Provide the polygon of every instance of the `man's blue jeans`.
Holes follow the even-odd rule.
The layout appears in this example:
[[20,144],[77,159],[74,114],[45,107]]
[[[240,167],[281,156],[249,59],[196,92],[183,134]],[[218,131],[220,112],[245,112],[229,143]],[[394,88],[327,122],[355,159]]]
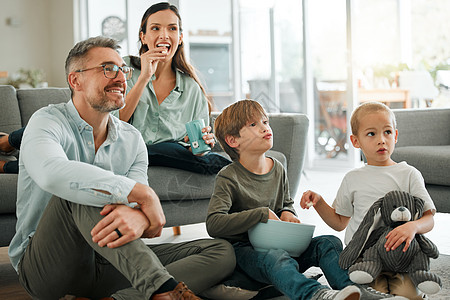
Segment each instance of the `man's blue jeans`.
[[224,157],[216,153],[210,152],[202,156],[193,155],[192,152],[177,142],[163,142],[147,146],[149,161],[149,166],[165,166],[189,171],[202,174],[216,174],[225,166],[231,163],[231,161]]
[[[23,134],[25,127],[23,127],[19,129],[10,133],[8,139],[9,144],[16,149],[20,149],[21,142],[23,135]],[[2,170],[6,173],[14,174],[18,174],[18,161],[16,160],[17,161],[12,161],[6,162]]]
[[9,144],[13,147],[17,149],[20,149],[21,141],[22,141],[23,133],[25,129],[25,127],[23,127],[19,129],[10,133],[8,139]]
[[342,289],[349,285],[353,284],[349,279],[347,271],[340,268],[338,264],[339,256],[342,250],[342,243],[337,237],[329,235],[314,237],[309,246],[301,256],[297,258],[290,257],[286,251],[279,249],[266,252],[258,252],[252,247],[250,243],[235,243],[234,245],[237,263],[241,269],[254,279],[262,283],[272,284],[281,292],[291,299],[311,299],[315,292],[322,288],[326,288],[317,281],[309,278],[302,274],[309,268],[314,266],[321,268],[330,286],[334,289]]

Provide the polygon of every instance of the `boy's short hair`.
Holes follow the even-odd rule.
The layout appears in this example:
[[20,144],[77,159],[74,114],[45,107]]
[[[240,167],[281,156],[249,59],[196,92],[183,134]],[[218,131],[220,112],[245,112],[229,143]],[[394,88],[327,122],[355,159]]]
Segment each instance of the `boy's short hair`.
[[256,101],[247,99],[238,101],[225,108],[222,112],[216,119],[214,123],[214,133],[221,146],[224,150],[231,158],[233,160],[239,159],[239,154],[237,149],[230,147],[225,140],[226,136],[240,137],[239,131],[250,121],[254,118],[264,117],[268,119],[268,117],[262,106]]
[[393,124],[395,130],[397,126],[395,114],[388,106],[380,102],[365,102],[357,107],[353,112],[351,118],[351,122],[350,120],[351,125],[352,135],[357,135],[358,134],[360,119],[365,115],[369,113],[380,112],[388,112]]

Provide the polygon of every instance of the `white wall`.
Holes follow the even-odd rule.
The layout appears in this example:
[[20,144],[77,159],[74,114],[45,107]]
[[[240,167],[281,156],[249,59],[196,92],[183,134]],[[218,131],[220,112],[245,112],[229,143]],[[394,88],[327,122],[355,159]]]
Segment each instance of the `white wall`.
[[49,86],[54,86],[67,87],[64,65],[68,53],[77,41],[74,36],[74,9],[73,0],[47,0],[50,4],[50,43],[51,45],[50,50],[51,58],[49,64],[51,67],[51,72],[52,76],[49,82]]
[[30,69],[35,68],[43,69],[46,74],[46,80],[50,86],[67,87],[64,71],[64,65],[65,59],[74,42],[73,15],[74,15],[73,0],[0,0],[0,71],[7,71],[10,75],[22,68]]

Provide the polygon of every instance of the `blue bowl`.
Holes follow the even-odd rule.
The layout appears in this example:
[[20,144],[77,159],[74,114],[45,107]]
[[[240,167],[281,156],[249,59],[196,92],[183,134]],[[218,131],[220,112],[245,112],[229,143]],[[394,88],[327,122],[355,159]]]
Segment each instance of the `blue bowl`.
[[272,220],[269,219],[267,223],[259,223],[249,229],[248,233],[250,241],[255,250],[260,251],[267,251],[271,249],[282,249],[288,252],[293,257],[299,257],[306,249],[310,243],[316,226],[302,223],[295,223]]

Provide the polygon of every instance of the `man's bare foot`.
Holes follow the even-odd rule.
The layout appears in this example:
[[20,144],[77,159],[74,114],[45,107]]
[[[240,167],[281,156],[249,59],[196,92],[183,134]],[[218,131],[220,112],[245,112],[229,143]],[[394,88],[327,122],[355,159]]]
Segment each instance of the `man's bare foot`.
[[0,173],[4,173],[4,169],[3,169],[6,162],[7,161],[0,161]]

